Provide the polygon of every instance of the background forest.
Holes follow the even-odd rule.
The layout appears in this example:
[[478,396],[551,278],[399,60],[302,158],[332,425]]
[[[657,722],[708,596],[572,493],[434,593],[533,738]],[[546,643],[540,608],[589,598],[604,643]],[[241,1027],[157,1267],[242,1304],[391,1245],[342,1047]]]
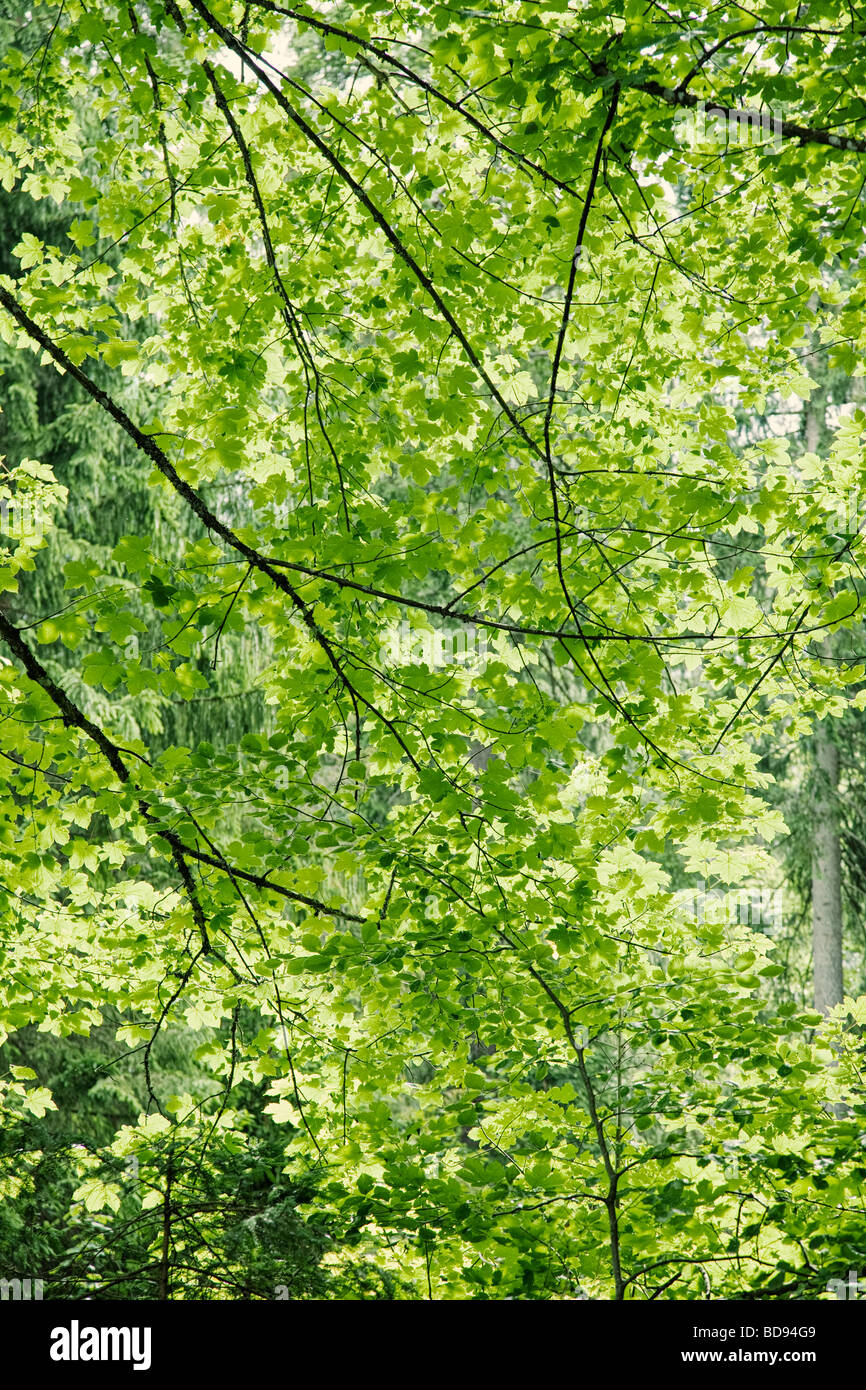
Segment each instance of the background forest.
[[43,1279],[46,1297],[72,1300],[817,1299],[866,1261],[866,1100],[861,1069],[866,1008],[866,636],[860,614],[866,511],[863,208],[866,168],[866,11],[824,3],[712,7],[555,0],[481,5],[130,0],[0,3],[0,1278]]

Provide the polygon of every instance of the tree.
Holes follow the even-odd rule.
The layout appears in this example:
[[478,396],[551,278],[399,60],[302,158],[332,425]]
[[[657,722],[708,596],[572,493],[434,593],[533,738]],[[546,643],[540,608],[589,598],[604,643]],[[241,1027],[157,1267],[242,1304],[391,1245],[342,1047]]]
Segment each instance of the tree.
[[[732,915],[689,910],[699,883],[739,894],[765,882],[782,819],[766,800],[759,741],[769,721],[796,741],[819,716],[861,705],[862,665],[827,671],[819,643],[854,620],[860,603],[859,536],[828,544],[833,492],[857,485],[866,415],[858,406],[835,426],[826,454],[794,457],[784,436],[741,439],[737,415],[763,416],[768,400],[811,397],[810,353],[850,376],[861,370],[861,245],[863,17],[820,3],[751,20],[676,7],[545,3],[459,12],[444,4],[313,9],[191,0],[69,3],[10,21],[0,81],[4,188],[74,208],[66,237],[24,230],[0,287],[6,345],[56,369],[113,424],[186,523],[168,535],[132,529],[110,551],[66,564],[66,593],[26,625],[0,610],[4,822],[3,1027],[84,1035],[117,1010],[120,1042],[140,1048],[147,1112],[85,1165],[75,1200],[92,1212],[121,1203],[111,1164],[137,1157],[162,1221],[143,1243],[169,1298],[175,1276],[220,1297],[190,1193],[219,1191],[243,1138],[243,1085],[263,1089],[293,1174],[309,1174],[337,1278],[373,1260],[403,1297],[690,1297],[814,1295],[863,1252],[854,1199],[863,1178],[858,1048],[866,1001],[848,998],[826,1016],[772,998],[773,939]],[[117,707],[210,696],[229,642],[253,635],[264,666],[246,730],[185,742],[119,726]],[[214,1078],[169,1095],[150,1067],[156,1042],[170,1025],[204,1034],[196,1059]],[[59,489],[42,462],[10,470],[10,495],[49,511]],[[1,569],[7,593],[41,561],[39,537],[15,535]],[[35,1076],[6,1079],[9,1113],[49,1103]],[[57,642],[79,655],[80,670],[49,665]],[[101,697],[96,714],[75,678]]]

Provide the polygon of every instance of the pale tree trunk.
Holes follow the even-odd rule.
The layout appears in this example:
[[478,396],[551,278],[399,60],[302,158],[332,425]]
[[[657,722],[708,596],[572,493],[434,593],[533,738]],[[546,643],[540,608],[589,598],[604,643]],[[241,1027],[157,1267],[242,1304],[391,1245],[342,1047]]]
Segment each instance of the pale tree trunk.
[[838,748],[830,736],[826,721],[822,721],[816,732],[814,748],[816,777],[816,793],[814,805],[814,835],[812,861],[812,917],[815,1008],[823,1013],[843,1000],[842,946],[841,859],[837,801],[839,766]]

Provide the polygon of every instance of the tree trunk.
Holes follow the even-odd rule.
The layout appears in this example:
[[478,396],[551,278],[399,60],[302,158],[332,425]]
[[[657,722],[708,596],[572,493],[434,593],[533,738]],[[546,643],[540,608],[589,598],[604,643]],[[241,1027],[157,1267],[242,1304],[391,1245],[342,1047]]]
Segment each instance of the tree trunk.
[[823,1013],[842,1001],[843,995],[842,952],[841,856],[837,811],[837,797],[839,766],[838,750],[831,737],[825,721],[817,727],[815,740],[816,795],[815,800],[815,829],[812,862],[812,911],[815,1008]]

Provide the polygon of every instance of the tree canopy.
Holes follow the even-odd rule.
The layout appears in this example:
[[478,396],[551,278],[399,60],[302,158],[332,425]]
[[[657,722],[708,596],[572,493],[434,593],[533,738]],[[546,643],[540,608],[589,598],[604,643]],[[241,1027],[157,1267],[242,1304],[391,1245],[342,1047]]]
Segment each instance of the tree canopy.
[[[863,405],[866,18],[860,5],[691,6],[581,0],[280,6],[267,0],[42,0],[0,19],[0,173],[12,243],[0,266],[5,464],[0,599],[1,1024],[8,1050],[42,1032],[128,1076],[124,1111],[82,1145],[67,1133],[66,1222],[137,1233],[116,1266],[74,1264],[75,1296],[264,1297],[525,1298],[819,1297],[837,1274],[866,1264],[861,1047],[866,998],[849,994],[823,1015],[803,989],[780,987],[777,841],[785,832],[770,757],[866,704],[859,636]],[[0,1179],[11,1202],[34,1203],[57,1100],[38,1064],[9,1063],[0,1094],[9,1122]],[[803,423],[821,397],[821,437]]]

